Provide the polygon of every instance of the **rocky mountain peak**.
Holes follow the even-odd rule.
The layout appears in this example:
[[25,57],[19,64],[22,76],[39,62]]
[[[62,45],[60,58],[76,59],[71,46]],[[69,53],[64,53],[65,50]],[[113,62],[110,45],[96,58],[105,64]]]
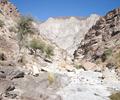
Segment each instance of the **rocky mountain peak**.
[[74,51],[77,47],[77,46],[80,42],[80,39],[83,39],[84,36],[87,32],[96,22],[99,18],[99,16],[94,14],[87,18],[79,18],[75,17],[59,18],[50,18],[46,21],[43,23],[39,25],[40,34],[44,35],[45,37],[49,39],[53,42],[57,44],[60,48],[67,50],[68,53],[72,55]]

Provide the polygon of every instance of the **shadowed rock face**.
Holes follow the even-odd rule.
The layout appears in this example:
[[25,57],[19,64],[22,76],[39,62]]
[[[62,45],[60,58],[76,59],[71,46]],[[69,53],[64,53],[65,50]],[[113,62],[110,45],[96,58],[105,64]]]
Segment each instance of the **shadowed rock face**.
[[72,55],[74,51],[77,47],[80,42],[83,38],[85,34],[96,22],[99,18],[99,16],[94,14],[89,17],[87,18],[68,17],[66,18],[59,17],[61,18],[50,18],[46,21],[43,23],[39,25],[40,34],[44,35],[45,37],[49,39],[54,43],[55,43],[61,48],[67,50],[67,52],[71,55]]
[[[120,8],[116,8],[118,9],[115,9],[107,13],[106,16],[102,17],[98,20],[94,26],[92,26],[92,27],[85,36],[85,37],[79,45],[78,49],[77,49],[74,54],[75,60],[76,58],[79,62],[79,59],[81,59],[81,57],[92,61],[96,61],[97,59],[101,59],[103,63],[105,60],[106,62],[107,56],[108,55],[110,55],[117,51],[119,51],[120,43],[120,38],[119,40],[120,36]],[[81,39],[80,40],[81,42]]]

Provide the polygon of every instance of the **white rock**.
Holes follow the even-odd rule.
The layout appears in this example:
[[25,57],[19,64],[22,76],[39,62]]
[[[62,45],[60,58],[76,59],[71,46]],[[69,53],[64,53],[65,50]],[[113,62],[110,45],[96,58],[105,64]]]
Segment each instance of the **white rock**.
[[94,14],[89,17],[87,18],[79,18],[79,19],[75,17],[63,18],[50,18],[46,21],[39,25],[40,34],[44,35],[46,37],[55,43],[60,47],[63,49],[67,50],[67,51],[71,56],[73,53],[77,48],[77,46],[84,37],[85,33],[94,25],[99,18],[99,16]]

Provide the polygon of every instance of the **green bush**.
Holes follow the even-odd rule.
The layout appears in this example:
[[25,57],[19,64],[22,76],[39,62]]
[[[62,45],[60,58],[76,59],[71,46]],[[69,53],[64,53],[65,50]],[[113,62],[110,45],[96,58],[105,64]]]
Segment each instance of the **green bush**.
[[104,62],[112,56],[112,49],[108,48],[110,49],[106,49],[101,57],[102,62]]
[[120,50],[117,54],[116,52],[112,58],[113,60],[111,61],[114,61],[115,65],[120,68]]
[[75,65],[75,68],[78,69],[84,68],[83,65],[77,65],[79,64]]
[[39,39],[32,39],[34,40],[30,41],[30,47],[36,52],[37,49],[39,49],[43,54],[44,52],[47,58],[52,58],[50,57],[54,55],[53,47],[49,45],[46,44],[43,40]]
[[108,49],[103,53],[107,56],[113,55],[112,54],[112,49]]
[[34,51],[38,50],[37,49],[41,50],[42,53],[46,52],[45,51],[45,47],[46,45],[42,40],[38,39],[33,39],[30,43],[30,47],[35,50]]
[[1,29],[5,24],[4,21],[0,20],[0,25]]
[[22,36],[28,34],[33,34],[35,30],[33,30],[32,21],[34,20],[30,17],[22,16],[18,22],[18,33]]
[[45,53],[46,51],[46,57],[50,58],[50,57],[54,55],[54,50],[52,49],[55,49],[51,46],[49,44],[46,48]]
[[23,45],[24,46],[25,43],[27,38],[28,34],[35,34],[37,31],[38,30],[34,28],[32,22],[34,21],[32,17],[26,16],[22,16],[18,22],[17,29],[18,27],[18,33],[17,31],[18,35],[17,33],[20,49]]

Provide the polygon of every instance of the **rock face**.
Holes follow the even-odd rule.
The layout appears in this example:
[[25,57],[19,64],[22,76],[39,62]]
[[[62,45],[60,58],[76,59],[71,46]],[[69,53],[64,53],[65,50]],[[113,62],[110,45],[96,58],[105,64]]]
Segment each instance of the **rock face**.
[[75,50],[80,42],[83,38],[85,34],[96,22],[99,18],[99,16],[94,14],[89,17],[87,18],[68,17],[66,18],[50,18],[46,21],[39,25],[40,33],[40,34],[44,35],[47,38],[51,40],[51,41],[55,43],[61,48],[65,50],[67,50],[67,51],[71,56]]
[[[116,8],[118,9],[115,9],[107,13],[106,16],[100,18],[96,23],[89,31],[85,36],[85,37],[80,44],[78,48],[75,52],[74,55],[76,60],[79,61],[79,60],[84,58],[86,59],[94,62],[97,61],[110,63],[115,62],[117,63],[119,60],[119,56],[120,41],[119,37],[120,39],[120,8]],[[81,39],[80,40],[81,42]]]

